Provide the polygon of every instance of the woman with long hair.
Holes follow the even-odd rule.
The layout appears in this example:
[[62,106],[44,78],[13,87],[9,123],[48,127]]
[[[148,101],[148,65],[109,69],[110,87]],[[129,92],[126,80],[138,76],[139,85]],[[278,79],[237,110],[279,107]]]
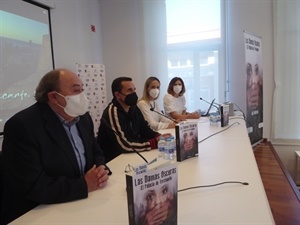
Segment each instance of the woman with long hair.
[[162,129],[173,128],[175,127],[176,123],[169,119],[164,117],[163,115],[159,115],[161,112],[160,108],[156,101],[159,96],[160,88],[160,82],[158,78],[151,76],[146,80],[144,85],[143,96],[139,101],[137,105],[140,109],[145,119],[153,130],[157,131]]

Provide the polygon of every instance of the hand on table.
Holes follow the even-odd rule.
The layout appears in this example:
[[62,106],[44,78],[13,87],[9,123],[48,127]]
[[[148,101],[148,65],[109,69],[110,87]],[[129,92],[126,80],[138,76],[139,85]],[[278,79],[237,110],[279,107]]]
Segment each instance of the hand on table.
[[90,192],[98,189],[104,186],[107,182],[109,177],[108,174],[109,171],[105,169],[105,168],[104,164],[97,167],[96,166],[95,164],[85,175],[85,179],[87,184],[88,190],[88,192]]

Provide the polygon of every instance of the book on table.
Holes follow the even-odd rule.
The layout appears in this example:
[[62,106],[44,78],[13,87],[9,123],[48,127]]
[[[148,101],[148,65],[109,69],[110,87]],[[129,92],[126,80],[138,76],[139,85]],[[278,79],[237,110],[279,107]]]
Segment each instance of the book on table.
[[224,104],[220,106],[220,110],[221,122],[221,127],[224,127],[228,125],[229,123],[229,106],[228,104]]
[[159,160],[148,167],[146,163],[142,165],[135,167],[131,173],[126,174],[126,183],[127,197],[128,213],[129,225],[135,225],[160,224],[167,225],[177,225],[177,203],[178,179],[177,163],[165,162]]
[[192,157],[194,157],[198,155],[198,122],[196,121],[185,121],[176,125],[175,129],[176,143],[176,153],[177,161],[182,161]]

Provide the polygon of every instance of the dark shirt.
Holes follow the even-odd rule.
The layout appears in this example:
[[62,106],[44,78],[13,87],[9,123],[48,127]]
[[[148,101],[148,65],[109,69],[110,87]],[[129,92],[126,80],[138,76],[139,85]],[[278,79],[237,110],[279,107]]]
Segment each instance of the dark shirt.
[[133,152],[132,148],[138,151],[144,151],[153,149],[157,148],[157,143],[156,139],[160,134],[151,129],[147,122],[144,118],[140,110],[137,106],[132,106],[127,113],[115,98],[111,103],[107,106],[103,113],[100,126],[99,127],[97,140],[101,148],[105,150],[104,152],[106,163],[119,155],[123,153]]

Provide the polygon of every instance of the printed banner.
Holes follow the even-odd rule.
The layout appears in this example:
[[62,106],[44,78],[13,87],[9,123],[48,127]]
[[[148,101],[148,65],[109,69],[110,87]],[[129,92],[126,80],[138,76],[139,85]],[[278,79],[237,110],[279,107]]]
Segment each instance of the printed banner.
[[263,74],[262,51],[262,41],[260,37],[254,36],[244,32],[245,50],[245,69],[247,78],[246,81],[246,91],[247,111],[246,115],[248,133],[250,138],[251,144],[253,145],[261,141],[263,137]]
[[76,73],[81,79],[83,83],[84,87],[84,92],[87,96],[90,102],[89,108],[89,112],[93,120],[94,124],[94,130],[96,136],[97,134],[100,123],[100,121],[103,111],[107,105],[106,81],[105,74],[105,66],[102,64],[80,64],[76,63]]

